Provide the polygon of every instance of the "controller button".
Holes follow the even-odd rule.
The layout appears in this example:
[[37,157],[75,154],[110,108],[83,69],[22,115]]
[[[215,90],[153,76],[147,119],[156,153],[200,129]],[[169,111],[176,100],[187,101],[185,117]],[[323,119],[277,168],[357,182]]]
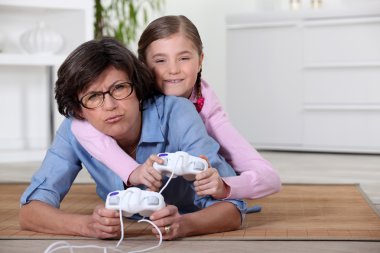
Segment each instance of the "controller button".
[[195,162],[194,166],[194,170],[202,171],[206,168],[204,168],[204,164],[203,163],[198,161],[199,162]]
[[118,205],[120,201],[120,197],[118,196],[110,196],[109,201],[109,205]]
[[148,196],[147,199],[148,205],[157,205],[159,204],[159,200],[158,197],[154,196]]
[[110,193],[110,196],[118,195],[120,193],[117,191]]

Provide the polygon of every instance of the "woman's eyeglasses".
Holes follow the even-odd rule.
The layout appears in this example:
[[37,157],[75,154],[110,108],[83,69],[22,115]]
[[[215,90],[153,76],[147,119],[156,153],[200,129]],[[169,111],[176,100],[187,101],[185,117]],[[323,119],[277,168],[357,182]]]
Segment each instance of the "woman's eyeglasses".
[[88,109],[94,109],[103,105],[106,93],[107,94],[109,94],[113,99],[117,100],[121,100],[125,99],[131,95],[133,91],[133,86],[131,82],[124,82],[113,85],[108,91],[104,92],[91,92],[85,95],[79,100],[81,105],[84,107]]

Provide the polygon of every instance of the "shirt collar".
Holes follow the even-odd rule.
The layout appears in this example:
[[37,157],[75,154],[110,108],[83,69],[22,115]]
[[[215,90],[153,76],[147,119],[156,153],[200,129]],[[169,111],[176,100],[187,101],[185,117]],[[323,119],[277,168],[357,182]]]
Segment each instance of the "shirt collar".
[[145,142],[149,143],[164,142],[165,140],[163,134],[161,130],[161,121],[163,110],[163,96],[157,96],[145,101],[143,105],[142,118],[142,131],[140,141],[140,143]]

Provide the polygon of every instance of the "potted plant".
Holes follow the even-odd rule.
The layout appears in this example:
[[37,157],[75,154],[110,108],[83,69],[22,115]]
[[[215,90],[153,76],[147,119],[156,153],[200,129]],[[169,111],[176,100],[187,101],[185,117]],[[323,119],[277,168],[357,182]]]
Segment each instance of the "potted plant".
[[136,41],[137,31],[141,26],[147,24],[150,15],[151,15],[155,12],[162,10],[165,0],[95,0],[95,12],[94,37],[97,39],[107,36],[114,37],[126,45]]

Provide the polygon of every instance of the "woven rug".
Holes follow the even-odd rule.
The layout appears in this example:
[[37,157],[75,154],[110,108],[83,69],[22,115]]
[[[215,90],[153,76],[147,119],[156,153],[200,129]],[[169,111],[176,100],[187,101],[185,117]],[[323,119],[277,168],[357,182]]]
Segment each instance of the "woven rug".
[[[262,199],[248,201],[250,205],[257,204],[262,205],[262,211],[258,213],[247,214],[241,228],[235,231],[183,238],[182,240],[341,240],[380,241],[380,217],[378,213],[365,196],[358,185],[284,185],[281,192]],[[46,234],[20,230],[18,222],[19,197],[27,186],[26,184],[0,184],[0,239],[85,239],[82,237],[78,237]],[[61,208],[66,211],[84,214],[91,214],[95,205],[103,202],[96,196],[94,184],[75,184],[63,202]],[[151,233],[151,228],[149,224],[129,220],[125,220],[125,240],[156,240]]]

